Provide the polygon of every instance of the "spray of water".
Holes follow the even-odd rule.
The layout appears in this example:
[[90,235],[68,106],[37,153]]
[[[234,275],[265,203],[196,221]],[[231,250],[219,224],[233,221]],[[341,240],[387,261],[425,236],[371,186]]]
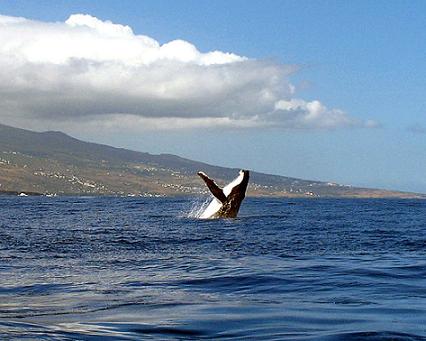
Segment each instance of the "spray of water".
[[191,202],[191,206],[189,211],[186,216],[186,217],[190,218],[194,218],[196,219],[200,217],[201,215],[205,210],[211,201],[212,199],[209,197],[206,198],[204,197],[200,198],[196,198]]

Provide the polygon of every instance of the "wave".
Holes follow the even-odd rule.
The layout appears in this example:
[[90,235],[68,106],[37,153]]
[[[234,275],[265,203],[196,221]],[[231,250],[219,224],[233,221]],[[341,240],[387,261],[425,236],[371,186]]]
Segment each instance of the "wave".
[[[17,322],[0,322],[0,338],[11,339],[29,339],[90,340],[139,340],[143,338],[158,340],[180,339],[185,340],[210,340],[214,339],[223,340],[245,340],[250,339],[267,340],[334,341],[425,341],[425,336],[416,334],[392,331],[371,331],[367,330],[338,332],[325,335],[319,331],[293,328],[289,326],[285,330],[281,330],[272,324],[268,327],[256,324],[256,321],[251,321],[251,327],[243,331],[230,321],[214,321],[199,321],[193,324],[164,324],[164,322],[157,324],[124,322],[118,323],[111,322],[89,323],[69,323],[52,327],[33,323]],[[226,331],[226,326],[234,327]]]
[[426,340],[426,337],[420,335],[390,331],[362,331],[358,332],[354,332],[340,333],[319,337],[303,339],[307,341],[309,340],[330,341],[391,341],[422,341]]

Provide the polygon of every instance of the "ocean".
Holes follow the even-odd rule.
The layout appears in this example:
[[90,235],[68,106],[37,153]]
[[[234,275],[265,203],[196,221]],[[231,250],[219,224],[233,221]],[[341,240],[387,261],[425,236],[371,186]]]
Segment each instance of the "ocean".
[[264,199],[248,198],[243,202],[238,219],[201,220],[196,218],[206,198],[74,197],[21,197],[1,196],[0,201],[0,340],[227,340],[426,340],[426,200],[372,199]]

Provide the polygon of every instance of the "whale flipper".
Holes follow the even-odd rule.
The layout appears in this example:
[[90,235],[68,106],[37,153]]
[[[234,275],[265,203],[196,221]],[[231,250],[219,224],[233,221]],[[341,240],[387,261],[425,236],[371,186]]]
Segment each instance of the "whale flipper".
[[249,171],[245,170],[241,170],[238,177],[222,189],[211,179],[203,172],[198,172],[198,174],[204,181],[214,196],[213,201],[208,206],[205,211],[201,214],[200,218],[204,219],[207,218],[233,218],[237,216],[241,203],[245,197],[245,193],[248,185],[249,177]]
[[205,173],[200,171],[200,172],[197,173],[204,181],[211,192],[219,201],[223,203],[226,201],[226,197],[222,189],[210,178]]

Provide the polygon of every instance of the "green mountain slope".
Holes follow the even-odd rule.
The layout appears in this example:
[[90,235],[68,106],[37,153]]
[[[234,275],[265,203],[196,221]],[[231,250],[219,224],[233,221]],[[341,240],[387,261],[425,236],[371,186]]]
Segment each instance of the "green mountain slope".
[[[0,125],[0,191],[4,193],[21,193],[96,195],[174,195],[207,193],[205,186],[195,173],[199,170],[203,170],[222,184],[230,181],[237,175],[238,169],[220,167],[198,162],[168,154],[155,155],[81,141],[60,132],[37,132]],[[339,197],[425,197],[422,195],[373,189],[358,188],[330,183],[297,179],[260,173],[252,171],[248,195],[264,196]]]

